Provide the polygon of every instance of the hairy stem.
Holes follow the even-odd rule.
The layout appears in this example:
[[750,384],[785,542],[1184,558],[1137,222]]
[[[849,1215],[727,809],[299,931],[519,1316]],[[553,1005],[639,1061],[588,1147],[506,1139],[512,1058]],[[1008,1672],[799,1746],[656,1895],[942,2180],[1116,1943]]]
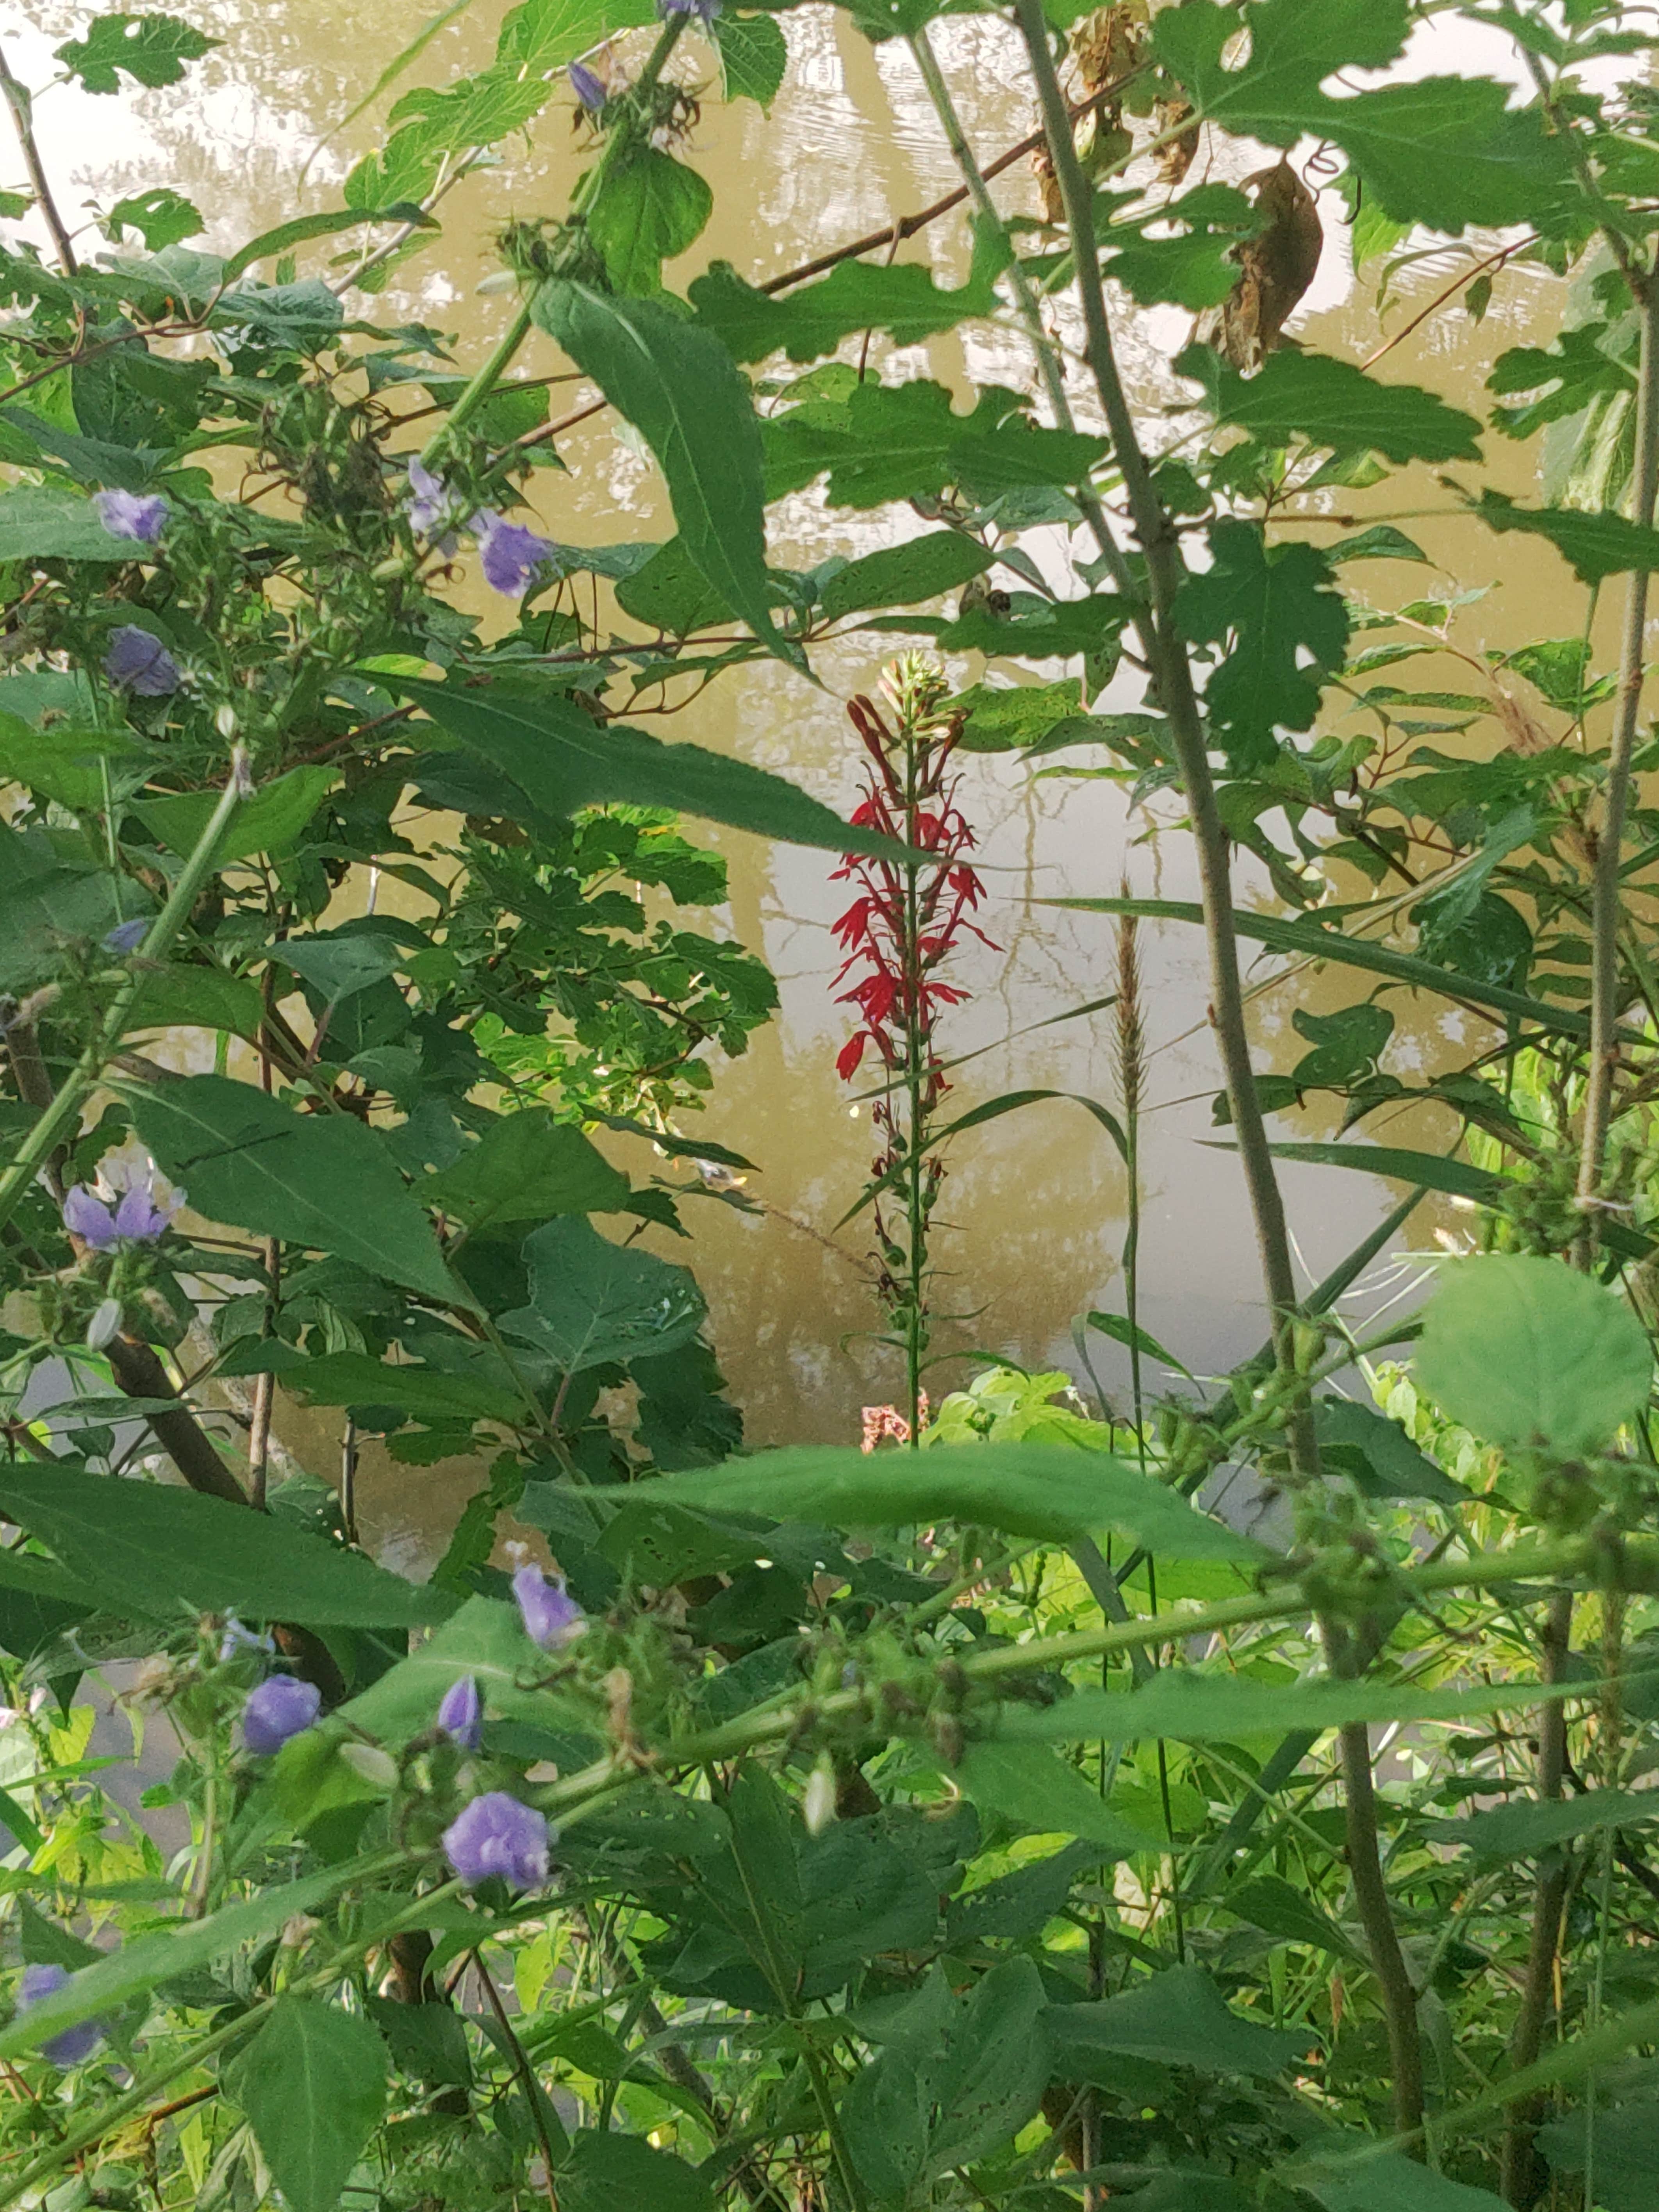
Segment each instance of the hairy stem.
[[[1283,1205],[1255,1085],[1240,975],[1227,848],[1208,760],[1206,738],[1187,651],[1173,624],[1174,600],[1186,574],[1176,532],[1152,481],[1117,366],[1099,273],[1092,192],[1076,152],[1067,105],[1055,70],[1042,0],[1016,0],[1016,14],[1040,96],[1050,153],[1066,216],[1086,333],[1086,349],[1145,563],[1151,605],[1140,629],[1159,704],[1167,717],[1188,804],[1199,866],[1211,978],[1211,1012],[1252,1211],[1278,1365],[1293,1370],[1294,1275]],[[1304,1478],[1318,1471],[1309,1423],[1291,1421],[1292,1459]]]
[[[1592,891],[1591,1036],[1577,1188],[1585,1218],[1581,1235],[1581,1265],[1596,1243],[1594,1210],[1601,1191],[1620,1048],[1618,1036],[1622,852],[1644,679],[1644,652],[1650,581],[1647,569],[1631,573],[1626,591],[1614,729],[1607,771],[1602,820],[1597,835]],[[1659,279],[1649,276],[1638,293],[1641,327],[1632,514],[1639,526],[1652,527],[1659,493]]]
[[[1534,1888],[1530,1942],[1521,2003],[1510,2049],[1511,2070],[1521,2073],[1538,2061],[1553,2002],[1562,1914],[1566,1893],[1567,1860],[1559,1852],[1541,1861]],[[1549,2171],[1534,2139],[1545,2109],[1545,2096],[1533,2093],[1510,2104],[1502,2150],[1500,2189],[1505,2203],[1522,2212],[1537,2203],[1549,2186]],[[1565,1704],[1554,1699],[1540,1711],[1537,1796],[1543,1802],[1562,1796],[1567,1750]],[[1571,1590],[1560,1590],[1550,1601],[1541,1642],[1541,1677],[1547,1683],[1563,1680],[1570,1650],[1573,1600]]]

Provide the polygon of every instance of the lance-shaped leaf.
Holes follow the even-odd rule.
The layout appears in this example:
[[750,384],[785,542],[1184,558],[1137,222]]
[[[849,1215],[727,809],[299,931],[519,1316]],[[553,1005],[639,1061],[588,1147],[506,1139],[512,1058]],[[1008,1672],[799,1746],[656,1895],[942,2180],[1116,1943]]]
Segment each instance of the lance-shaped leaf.
[[823,601],[825,615],[831,620],[872,608],[915,604],[956,588],[991,566],[995,553],[960,531],[938,531],[854,560],[832,577],[823,586]]
[[681,538],[708,581],[775,655],[805,671],[804,656],[774,626],[767,573],[761,434],[748,388],[726,347],[709,332],[650,300],[612,297],[560,278],[546,283],[536,296],[535,318],[647,441],[663,471]]
[[1571,1800],[1528,1800],[1496,1807],[1465,1818],[1437,1820],[1427,1824],[1423,1832],[1435,1841],[1468,1850],[1480,1860],[1504,1861],[1541,1854],[1582,1836],[1638,1826],[1659,1818],[1659,1791],[1631,1792],[1602,1789]]
[[688,289],[701,325],[714,332],[738,362],[756,362],[781,350],[800,363],[828,355],[849,334],[875,328],[886,331],[898,346],[914,345],[971,317],[986,317],[998,310],[995,280],[1008,265],[1012,252],[1000,227],[975,219],[973,258],[967,283],[957,289],[940,289],[927,269],[914,264],[884,266],[858,260],[842,261],[827,277],[779,297],[750,286],[725,262],[717,262]]
[[364,2018],[319,2000],[283,1997],[234,2067],[231,2092],[246,2116],[271,2174],[294,2212],[333,2212],[353,2168],[384,2112],[390,2068],[387,2050],[378,2032]]
[[446,1267],[430,1220],[407,1189],[379,1134],[349,1115],[301,1115],[253,1086],[215,1075],[201,1075],[155,1088],[133,1086],[129,1096],[135,1127],[166,1174],[188,1191],[193,1211],[209,1218],[348,1259],[369,1271],[449,1304],[471,1304],[470,1297]]
[[1167,1558],[1260,1563],[1261,1548],[1194,1509],[1177,1493],[1108,1453],[1059,1451],[1051,1444],[986,1443],[865,1455],[854,1447],[793,1447],[665,1478],[650,1486],[653,1499],[715,1511],[760,1512],[781,1521],[821,1522],[837,1527],[900,1526],[949,1519],[1018,1534],[1063,1540],[1106,1528]]
[[1489,489],[1483,494],[1476,511],[1489,527],[1499,533],[1523,532],[1548,538],[1583,582],[1594,586],[1612,574],[1636,570],[1659,571],[1659,531],[1636,523],[1614,512],[1558,507],[1527,510],[1501,494]]
[[1314,2040],[1310,2032],[1286,2033],[1244,2019],[1227,2006],[1208,1973],[1197,1966],[1171,1967],[1119,1996],[1093,2003],[1051,2006],[1043,2016],[1061,2078],[1093,2078],[1090,2061],[1108,2054],[1120,2054],[1216,2073],[1233,2073],[1263,2078],[1279,2072],[1306,2054]]
[[0,1510],[37,1538],[112,1611],[168,1620],[187,1613],[224,1612],[318,1626],[406,1628],[443,1619],[454,1607],[451,1595],[411,1584],[354,1553],[285,1521],[179,1487],[88,1474],[72,1465],[0,1462]]
[[568,817],[585,805],[613,803],[665,807],[798,844],[891,860],[902,858],[902,849],[890,840],[850,826],[828,807],[781,776],[691,744],[668,744],[623,724],[600,725],[568,698],[550,690],[531,698],[501,696],[400,676],[380,678],[390,688],[414,698],[454,738],[510,777],[535,806],[555,817]]
[[1194,345],[1177,357],[1176,369],[1202,383],[1217,420],[1244,429],[1262,443],[1282,446],[1298,434],[1317,447],[1375,450],[1394,462],[1479,460],[1480,422],[1419,386],[1382,383],[1352,363],[1312,352],[1287,349],[1269,355],[1255,374],[1245,379],[1210,349]]

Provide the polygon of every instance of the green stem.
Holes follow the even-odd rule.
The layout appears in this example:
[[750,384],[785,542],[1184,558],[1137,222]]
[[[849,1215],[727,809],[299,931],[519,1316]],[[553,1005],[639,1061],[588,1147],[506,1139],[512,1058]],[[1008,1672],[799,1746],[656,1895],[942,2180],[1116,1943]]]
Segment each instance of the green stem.
[[[1628,579],[1618,685],[1618,705],[1606,784],[1603,817],[1597,835],[1592,889],[1592,951],[1589,1058],[1577,1186],[1578,1202],[1586,1212],[1581,1238],[1581,1265],[1597,1243],[1594,1209],[1601,1191],[1620,1047],[1618,1035],[1621,860],[1644,674],[1644,647],[1650,579],[1647,569],[1635,569]],[[1638,292],[1641,324],[1632,516],[1638,526],[1651,528],[1659,496],[1659,279],[1648,276]]]
[[[1173,605],[1186,573],[1176,534],[1152,481],[1117,366],[1100,276],[1092,191],[1077,155],[1066,104],[1054,64],[1042,0],[1015,0],[1015,11],[1040,96],[1049,150],[1065,207],[1086,336],[1086,349],[1146,567],[1151,605],[1140,630],[1160,705],[1167,718],[1187,799],[1198,862],[1211,975],[1211,1011],[1253,1214],[1278,1366],[1293,1373],[1295,1279],[1282,1200],[1254,1079],[1240,974],[1227,848],[1208,760],[1206,735],[1185,646],[1174,628]],[[1318,1472],[1318,1457],[1309,1420],[1292,1417],[1290,1431],[1293,1468],[1305,1480]]]
[[[537,288],[532,286],[526,294],[501,341],[466,386],[422,450],[420,459],[428,469],[435,465],[451,436],[473,417],[487,401],[520,349],[531,328]],[[570,216],[576,218],[590,205],[623,150],[636,143],[624,123],[609,131],[592,169],[581,179],[571,199]],[[690,17],[682,13],[666,18],[639,77],[629,89],[630,98],[650,94]]]
[[244,757],[239,752],[233,759],[229,780],[208,823],[186,860],[172,892],[72,1071],[24,1139],[9,1165],[0,1175],[0,1227],[9,1222],[34,1177],[78,1118],[81,1108],[97,1084],[119,1042],[149,968],[164,958],[180,933],[211,871],[225,830],[237,808],[253,794]]

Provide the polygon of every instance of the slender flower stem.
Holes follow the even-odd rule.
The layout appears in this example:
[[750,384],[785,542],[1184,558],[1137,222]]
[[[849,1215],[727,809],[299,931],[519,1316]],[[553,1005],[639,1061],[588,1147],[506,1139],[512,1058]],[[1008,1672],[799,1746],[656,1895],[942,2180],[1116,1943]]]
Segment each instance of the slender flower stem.
[[[1591,1038],[1577,1188],[1579,1205],[1587,1210],[1579,1257],[1584,1265],[1596,1242],[1594,1208],[1601,1190],[1620,1048],[1618,1036],[1622,853],[1642,694],[1650,571],[1638,568],[1630,574],[1626,592],[1614,728],[1607,778],[1603,817],[1597,835],[1592,892]],[[1638,526],[1651,529],[1659,495],[1659,276],[1644,278],[1638,295],[1641,325],[1632,514]]]
[[82,1106],[97,1084],[119,1042],[128,1018],[143,988],[147,969],[164,958],[183,929],[213,866],[224,833],[236,809],[253,793],[240,752],[234,757],[229,778],[215,811],[184,866],[172,892],[72,1071],[19,1146],[11,1163],[0,1175],[0,1227],[9,1221],[34,1177],[76,1120]]
[[[1015,0],[1015,10],[1041,100],[1051,156],[1067,219],[1091,368],[1146,564],[1151,605],[1139,629],[1161,707],[1166,714],[1188,803],[1198,860],[1211,973],[1211,1012],[1252,1210],[1278,1364],[1285,1373],[1294,1370],[1291,1311],[1296,1301],[1295,1281],[1283,1205],[1254,1079],[1240,975],[1227,848],[1208,761],[1206,737],[1187,652],[1174,627],[1172,605],[1185,574],[1177,537],[1152,478],[1117,367],[1100,277],[1091,189],[1077,155],[1066,102],[1054,66],[1042,0]],[[1318,1472],[1310,1422],[1291,1419],[1292,1465],[1304,1480]]]

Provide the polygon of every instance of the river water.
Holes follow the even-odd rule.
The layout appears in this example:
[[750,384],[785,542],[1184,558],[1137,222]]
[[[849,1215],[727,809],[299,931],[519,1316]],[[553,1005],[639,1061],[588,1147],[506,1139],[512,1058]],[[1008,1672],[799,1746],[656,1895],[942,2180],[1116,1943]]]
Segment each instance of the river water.
[[[846,899],[824,857],[691,825],[731,863],[731,905],[717,921],[766,958],[779,979],[782,1012],[738,1062],[720,1066],[701,1132],[754,1160],[755,1213],[689,1200],[694,1247],[659,1245],[693,1266],[709,1301],[720,1360],[757,1443],[854,1439],[860,1406],[896,1395],[896,1365],[860,1337],[874,1326],[859,1224],[833,1234],[866,1174],[870,1126],[833,1067],[848,1025],[831,992],[838,959],[829,926]],[[377,132],[367,118],[340,133],[300,176],[318,136],[367,92],[394,38],[414,31],[318,0],[215,0],[207,27],[224,42],[180,87],[119,101],[60,90],[40,104],[39,131],[68,209],[161,182],[194,199],[221,249],[317,206]],[[1005,756],[969,759],[961,802],[979,834],[993,950],[969,945],[959,973],[975,995],[950,1021],[947,1049],[979,1052],[952,1094],[957,1111],[1013,1087],[1114,1097],[1108,1018],[1033,1027],[1111,988],[1110,923],[1044,903],[1070,895],[1195,896],[1193,866],[1168,800],[1132,815],[1115,782],[1034,778]],[[716,256],[757,282],[933,200],[958,180],[917,74],[901,42],[873,49],[839,12],[812,4],[785,15],[789,72],[770,116],[709,94],[690,155],[716,190],[711,227],[667,280],[678,289]],[[1036,1105],[959,1139],[940,1206],[939,1259],[938,1346],[1077,1370],[1069,1322],[1080,1310],[1122,1307],[1123,1170],[1094,1120],[1073,1104]],[[1141,932],[1152,1074],[1143,1143],[1142,1322],[1200,1375],[1226,1365],[1262,1335],[1255,1256],[1235,1161],[1206,1142],[1217,1069],[1206,1029],[1203,951],[1197,932],[1173,925]],[[480,360],[509,312],[501,293],[479,291],[502,220],[559,210],[584,157],[562,92],[498,167],[468,180],[445,202],[443,237],[368,312],[386,323],[416,316],[454,332],[464,367]],[[1473,653],[1574,629],[1579,598],[1550,550],[1447,517],[1448,498],[1425,474],[1340,500],[1362,516],[1435,507],[1440,518],[1403,523],[1446,572],[1387,562],[1348,571],[1379,604],[1491,587],[1459,617],[1457,641]],[[778,769],[843,811],[853,803],[859,755],[840,702],[874,685],[880,658],[848,644],[823,655],[819,692],[775,664],[736,676],[661,729]],[[1386,372],[1481,413],[1483,377],[1503,345],[1549,340],[1561,314],[1561,286],[1540,271],[1508,270],[1480,329],[1451,301],[1394,347]],[[571,474],[539,473],[532,490],[548,533],[573,544],[667,537],[672,528],[653,469],[601,418],[562,442]],[[1387,323],[1378,328],[1375,264],[1354,280],[1336,195],[1325,193],[1322,265],[1291,329],[1308,346],[1362,361],[1449,283],[1461,264],[1448,252],[1405,272]],[[936,27],[937,44],[981,161],[1025,136],[1036,120],[1010,33],[994,20],[954,18]],[[363,1474],[368,1533],[414,1565],[480,1479],[469,1462],[405,1470],[371,1459]],[[1296,1165],[1285,1177],[1298,1254],[1314,1280],[1380,1218],[1397,1194],[1370,1176]],[[924,527],[904,508],[848,520],[806,495],[779,511],[771,557],[791,568],[868,550]],[[888,374],[1031,385],[1030,354],[1012,330],[974,328],[873,362]],[[1260,1066],[1288,1069],[1307,1048],[1290,1023],[1296,1006],[1328,1012],[1363,995],[1353,971],[1331,970],[1263,994],[1253,1010]],[[1411,1083],[1466,1056],[1478,1032],[1463,1014],[1395,993],[1392,1067]],[[1137,399],[1153,411],[1181,404],[1169,362],[1188,337],[1187,316],[1163,309],[1125,319],[1124,353]],[[432,42],[410,81],[441,84],[489,59],[502,4],[478,0]],[[40,0],[9,50],[27,82],[45,80],[50,47],[78,30],[82,10]],[[1477,33],[1438,30],[1413,46],[1407,72],[1492,66]],[[902,249],[951,283],[965,273],[967,232],[953,216]],[[1443,1147],[1453,1127],[1434,1108],[1371,1120],[1374,1140]],[[283,1432],[317,1473],[332,1474],[338,1444],[301,1416]],[[1285,1139],[1335,1136],[1329,1100],[1278,1119]],[[1504,489],[1532,489],[1532,453],[1490,438]],[[1469,668],[1440,658],[1411,664],[1407,681],[1469,690]],[[1205,148],[1211,174],[1238,178],[1261,162],[1247,147]],[[1022,163],[997,187],[1003,207],[1036,211],[1035,181]],[[1125,1382],[1124,1357],[1097,1337],[1096,1365],[1109,1389]],[[1242,903],[1273,902],[1252,862],[1239,870]],[[544,374],[563,365],[539,337],[521,367]],[[1420,1247],[1443,1217],[1425,1206],[1403,1241]],[[984,672],[968,655],[951,665],[963,684]],[[1334,691],[1321,727],[1346,728]],[[972,1370],[940,1369],[940,1389]]]

